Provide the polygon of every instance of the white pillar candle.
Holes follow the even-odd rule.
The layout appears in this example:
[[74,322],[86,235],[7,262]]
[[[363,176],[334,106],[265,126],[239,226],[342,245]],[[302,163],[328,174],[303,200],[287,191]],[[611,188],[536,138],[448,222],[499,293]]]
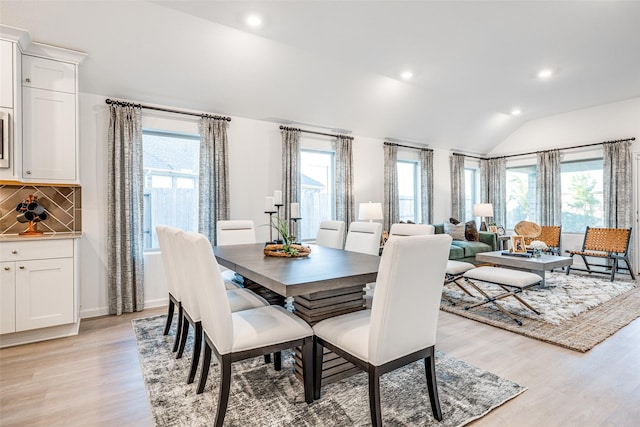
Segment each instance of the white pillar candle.
[[274,203],[274,199],[275,198],[267,196],[265,202],[265,212],[274,212],[275,210]]
[[300,217],[299,212],[299,203],[291,203],[290,208],[290,215],[292,219],[296,219]]
[[275,189],[273,198],[274,200],[274,204],[277,205],[282,205],[282,191],[278,190],[276,190]]

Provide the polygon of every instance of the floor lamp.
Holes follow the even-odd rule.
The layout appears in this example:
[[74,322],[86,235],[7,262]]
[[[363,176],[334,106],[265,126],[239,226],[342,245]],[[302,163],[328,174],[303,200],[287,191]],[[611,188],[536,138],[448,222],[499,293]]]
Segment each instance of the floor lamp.
[[473,209],[473,216],[477,216],[481,217],[480,231],[487,231],[487,226],[485,220],[488,217],[493,217],[493,207],[491,203],[481,203],[477,204],[474,204]]

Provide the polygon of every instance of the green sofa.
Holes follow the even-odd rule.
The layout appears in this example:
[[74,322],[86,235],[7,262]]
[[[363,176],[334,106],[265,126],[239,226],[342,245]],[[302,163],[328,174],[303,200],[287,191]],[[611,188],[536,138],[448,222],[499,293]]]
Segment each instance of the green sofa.
[[[490,232],[479,231],[479,241],[467,241],[453,240],[449,254],[449,259],[452,260],[474,263],[476,263],[475,256],[478,253],[494,251],[498,250],[498,241],[496,233]],[[435,234],[444,234],[444,224],[432,224],[435,228]]]

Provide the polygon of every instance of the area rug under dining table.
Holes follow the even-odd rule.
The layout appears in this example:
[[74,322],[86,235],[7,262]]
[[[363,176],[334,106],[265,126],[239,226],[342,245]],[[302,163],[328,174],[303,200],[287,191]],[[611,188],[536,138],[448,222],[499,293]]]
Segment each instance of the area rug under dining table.
[[[284,357],[282,370],[277,372],[260,357],[234,364],[230,399],[224,425],[233,426],[370,426],[367,375],[362,373],[323,387],[321,399],[309,405],[305,404],[302,384],[294,377],[291,357]],[[435,366],[444,420],[438,423],[432,416],[426,385],[424,363],[417,362],[383,376],[381,382],[383,424],[391,426],[462,426],[482,416],[525,391],[525,387],[437,351]],[[204,393],[196,395],[196,384],[186,384],[186,378],[191,359],[192,336],[189,337],[184,357],[177,361],[172,351],[174,328],[167,337],[162,335],[165,315],[132,320],[145,384],[155,425],[160,426],[208,426],[214,423],[220,371],[215,367],[211,368]]]
[[[586,352],[640,316],[640,291],[637,280],[632,280],[627,276],[618,275],[612,283],[607,276],[572,272],[568,275],[558,272],[547,272],[546,286],[527,290],[520,296],[542,313],[538,315],[523,307],[512,296],[499,301],[503,306],[522,320],[523,325],[519,326],[491,304],[486,304],[466,311],[464,306],[481,300],[480,294],[462,280],[460,283],[473,293],[475,297],[469,297],[453,284],[447,284],[442,293],[456,304],[453,305],[444,297],[441,304],[441,310],[459,315],[473,320],[576,351]],[[480,284],[480,287],[491,294],[491,288],[500,289],[492,285]]]

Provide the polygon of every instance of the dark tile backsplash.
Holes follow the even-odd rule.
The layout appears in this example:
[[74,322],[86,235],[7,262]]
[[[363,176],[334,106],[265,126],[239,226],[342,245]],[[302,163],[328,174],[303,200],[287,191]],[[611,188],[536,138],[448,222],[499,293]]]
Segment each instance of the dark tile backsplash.
[[29,195],[36,196],[39,204],[44,207],[48,215],[47,219],[37,224],[37,230],[45,232],[74,232],[81,231],[81,187],[23,185],[0,185],[0,234],[15,234],[24,231],[28,228],[28,223],[18,223],[16,208],[19,203],[27,199]]

